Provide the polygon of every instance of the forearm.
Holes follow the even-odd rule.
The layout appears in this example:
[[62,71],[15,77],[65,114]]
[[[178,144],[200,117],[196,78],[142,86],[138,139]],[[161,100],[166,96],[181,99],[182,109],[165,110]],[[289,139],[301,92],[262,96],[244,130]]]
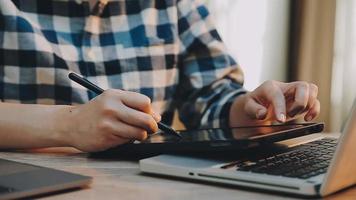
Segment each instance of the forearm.
[[70,106],[37,105],[4,103],[0,103],[0,149],[29,148],[57,147],[60,146],[69,146],[66,140],[66,135],[69,127],[65,125],[70,107]]

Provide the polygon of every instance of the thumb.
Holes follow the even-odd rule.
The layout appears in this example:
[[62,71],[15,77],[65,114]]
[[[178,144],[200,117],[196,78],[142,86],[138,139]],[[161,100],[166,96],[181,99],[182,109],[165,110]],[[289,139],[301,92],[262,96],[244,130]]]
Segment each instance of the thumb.
[[267,108],[266,108],[257,102],[252,98],[248,98],[248,99],[245,105],[245,110],[249,116],[253,119],[264,120],[266,118],[267,114]]

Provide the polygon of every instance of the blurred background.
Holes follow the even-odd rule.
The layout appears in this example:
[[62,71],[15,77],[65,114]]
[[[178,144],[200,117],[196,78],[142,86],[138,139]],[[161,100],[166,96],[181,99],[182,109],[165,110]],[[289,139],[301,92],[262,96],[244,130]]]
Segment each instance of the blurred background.
[[247,89],[252,90],[266,80],[271,79],[285,81],[303,80],[313,82],[319,86],[319,96],[322,108],[321,114],[317,121],[325,121],[327,131],[340,131],[356,96],[356,0],[205,0],[215,21],[218,30],[232,55],[241,66],[245,74],[245,85]]

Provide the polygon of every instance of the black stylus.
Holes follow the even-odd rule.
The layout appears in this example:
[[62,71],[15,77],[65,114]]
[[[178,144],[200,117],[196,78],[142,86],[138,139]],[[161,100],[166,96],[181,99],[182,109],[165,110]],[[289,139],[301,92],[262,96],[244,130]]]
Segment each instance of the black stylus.
[[[99,95],[104,92],[104,90],[88,80],[86,78],[82,77],[75,73],[71,72],[68,76],[69,78],[82,86],[94,92],[98,95]],[[164,123],[159,122],[157,123],[159,128],[160,129],[164,131],[164,132],[177,136],[181,138],[181,135],[179,134],[173,129]]]

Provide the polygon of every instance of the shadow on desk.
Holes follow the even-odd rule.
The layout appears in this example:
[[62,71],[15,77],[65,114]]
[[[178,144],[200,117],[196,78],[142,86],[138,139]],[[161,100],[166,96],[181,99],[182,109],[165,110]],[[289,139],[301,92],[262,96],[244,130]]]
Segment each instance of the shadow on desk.
[[62,190],[54,192],[48,193],[32,196],[30,197],[32,198],[23,198],[22,200],[38,199],[42,198],[46,198],[56,195],[60,195],[60,194],[73,192],[81,190],[89,190],[90,188],[90,186],[86,186],[82,187],[74,188],[70,189]]

